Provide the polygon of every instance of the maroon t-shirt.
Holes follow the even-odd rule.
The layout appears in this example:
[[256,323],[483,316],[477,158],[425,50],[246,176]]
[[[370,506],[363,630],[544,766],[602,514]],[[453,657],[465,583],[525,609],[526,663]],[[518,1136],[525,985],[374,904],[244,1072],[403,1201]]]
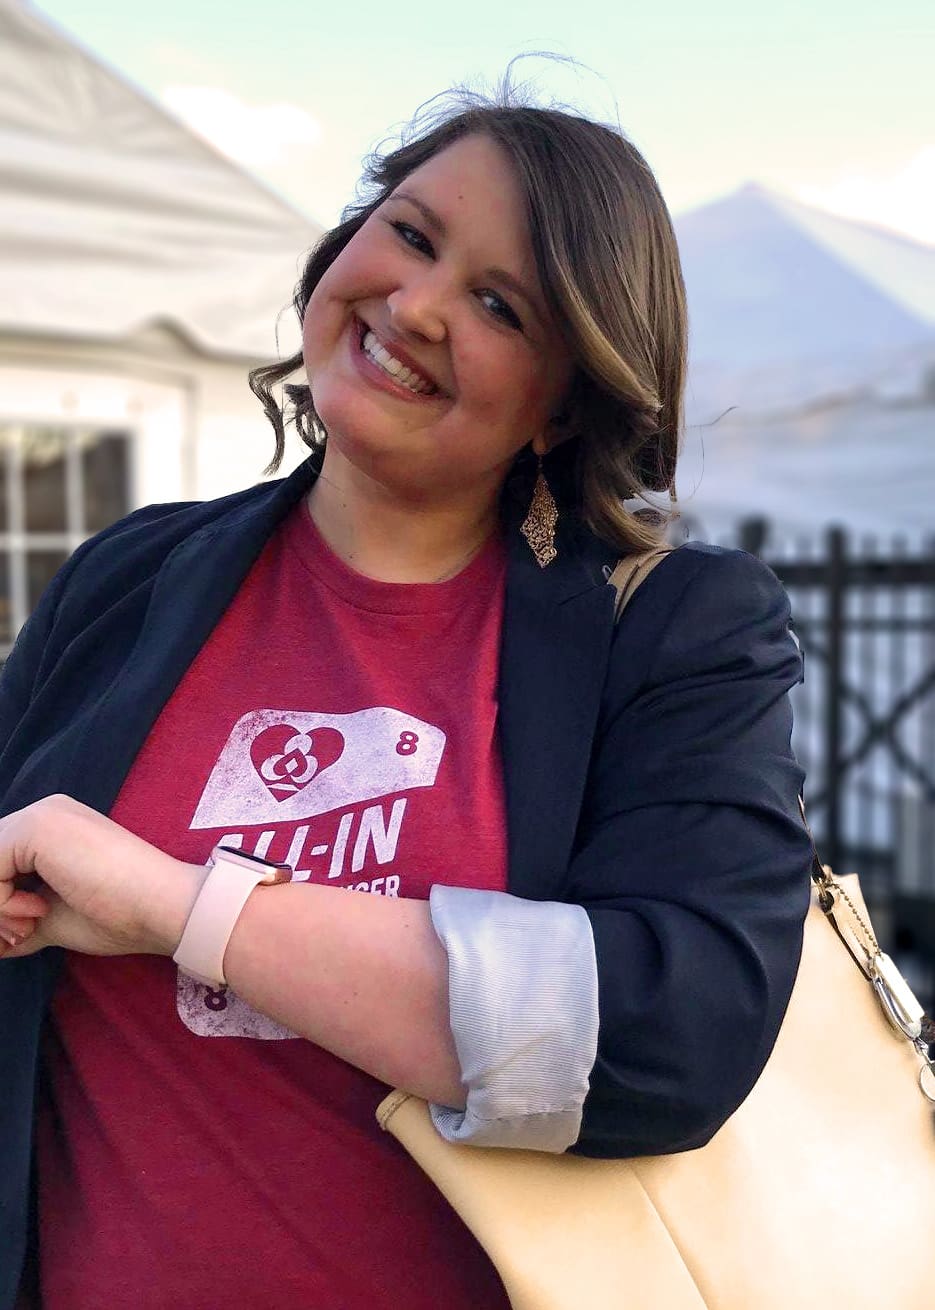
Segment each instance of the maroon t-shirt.
[[[500,1281],[478,1245],[423,1175],[373,1117],[384,1085],[254,1011],[228,989],[209,989],[180,974],[171,960],[151,956],[96,958],[71,954],[54,1002],[45,1053],[46,1087],[38,1138],[42,1291],[47,1310],[124,1307],[192,1310],[317,1307],[339,1310],[498,1310],[508,1304]],[[110,813],[115,820],[181,860],[203,863],[219,840],[292,864],[298,879],[365,894],[426,898],[433,882],[503,890],[506,884],[505,818],[496,728],[496,690],[505,567],[503,544],[495,537],[461,573],[445,583],[412,585],[376,583],[347,568],[323,543],[302,503],[272,538],[151,731]]]

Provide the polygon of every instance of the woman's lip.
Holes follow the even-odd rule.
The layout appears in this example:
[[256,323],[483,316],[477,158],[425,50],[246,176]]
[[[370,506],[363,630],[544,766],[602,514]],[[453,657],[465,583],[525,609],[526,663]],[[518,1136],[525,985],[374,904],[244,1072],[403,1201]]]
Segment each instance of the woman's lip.
[[394,383],[394,390],[401,390],[420,399],[434,399],[446,394],[431,374],[402,347],[392,338],[374,329],[355,316],[354,321],[358,329],[356,344],[365,361],[383,376],[389,379],[390,375],[369,360],[362,348],[363,338],[371,331],[383,347],[401,363],[434,388],[432,394],[416,393],[398,383]]

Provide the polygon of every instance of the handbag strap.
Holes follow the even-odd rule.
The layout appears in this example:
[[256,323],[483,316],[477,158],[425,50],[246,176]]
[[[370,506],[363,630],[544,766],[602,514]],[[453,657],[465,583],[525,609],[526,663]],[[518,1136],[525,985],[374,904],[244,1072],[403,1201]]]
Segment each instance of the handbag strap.
[[615,610],[615,622],[619,621],[620,617],[636,591],[652,570],[671,552],[669,548],[660,547],[644,552],[622,557],[609,575],[607,581],[609,585],[615,588],[617,595]]
[[[935,1043],[935,1021],[925,1013],[891,960],[881,950],[869,922],[862,916],[830,867],[822,863],[807,819],[803,795],[799,793],[798,799],[803,822],[811,844],[811,877],[817,891],[818,903],[830,925],[867,982],[872,986],[878,1002],[889,1020],[914,1046],[924,1061],[919,1080],[922,1093],[930,1100],[935,1101],[935,1062],[930,1059],[928,1047]],[[670,548],[660,547],[621,558],[606,580],[616,589],[615,624],[619,620],[638,589],[656,566],[671,552]],[[863,963],[848,940],[834,913],[839,901],[846,904],[859,931],[853,936],[866,957]],[[910,1013],[922,1015],[906,1022],[908,1000]]]

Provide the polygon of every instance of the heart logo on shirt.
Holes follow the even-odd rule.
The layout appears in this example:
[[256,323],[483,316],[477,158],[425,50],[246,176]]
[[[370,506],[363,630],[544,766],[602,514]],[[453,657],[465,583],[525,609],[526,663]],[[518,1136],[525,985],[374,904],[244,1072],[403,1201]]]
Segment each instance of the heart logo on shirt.
[[282,802],[302,790],[340,759],[344,751],[345,739],[337,729],[320,726],[309,733],[301,732],[290,725],[282,724],[269,727],[257,735],[251,746],[251,759],[256,770],[274,797]]

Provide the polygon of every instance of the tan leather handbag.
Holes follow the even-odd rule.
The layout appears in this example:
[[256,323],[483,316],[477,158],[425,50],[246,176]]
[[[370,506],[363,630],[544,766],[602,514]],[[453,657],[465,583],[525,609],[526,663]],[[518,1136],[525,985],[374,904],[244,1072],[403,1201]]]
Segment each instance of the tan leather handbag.
[[[376,1117],[429,1175],[483,1246],[501,1275],[514,1310],[932,1310],[935,1298],[935,1068],[928,1060],[929,1021],[877,943],[855,874],[837,879],[816,857],[801,965],[780,1035],[764,1071],[748,1098],[705,1147],[669,1156],[618,1160],[450,1145],[436,1133],[424,1101],[395,1091],[380,1104]],[[630,558],[611,578],[624,604],[648,570],[643,556]]]

